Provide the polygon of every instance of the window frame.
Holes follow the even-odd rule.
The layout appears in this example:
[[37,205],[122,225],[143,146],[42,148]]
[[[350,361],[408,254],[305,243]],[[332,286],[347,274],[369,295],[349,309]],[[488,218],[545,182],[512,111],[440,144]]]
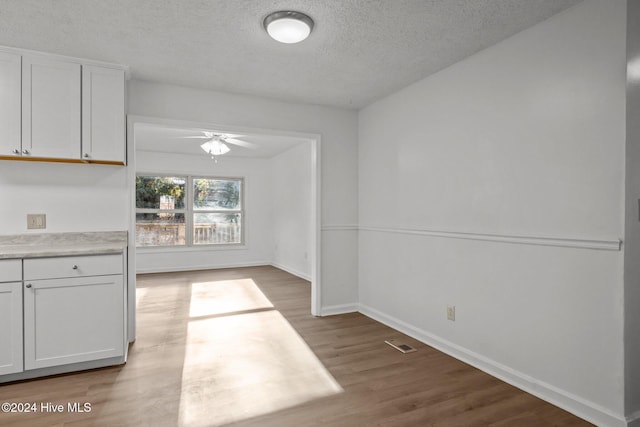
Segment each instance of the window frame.
[[[185,180],[185,194],[184,209],[160,209],[138,208],[136,202],[135,214],[142,213],[182,213],[185,217],[185,244],[138,246],[136,243],[136,250],[195,250],[203,248],[210,249],[241,249],[245,247],[246,243],[246,216],[245,177],[231,176],[214,176],[197,174],[138,172],[135,178],[142,177],[177,178]],[[194,215],[198,213],[207,213],[240,214],[240,242],[234,243],[216,243],[194,244]],[[198,210],[195,209],[194,182],[197,179],[201,179],[225,181],[239,181],[240,185],[240,198],[239,196],[240,209],[228,210],[218,210],[214,209]],[[137,232],[137,217],[136,219],[136,234]]]

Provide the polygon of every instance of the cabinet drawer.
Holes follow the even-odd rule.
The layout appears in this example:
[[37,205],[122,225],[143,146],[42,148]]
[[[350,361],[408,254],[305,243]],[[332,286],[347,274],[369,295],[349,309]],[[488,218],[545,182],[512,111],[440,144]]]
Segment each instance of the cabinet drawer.
[[12,259],[10,260],[0,260],[0,282],[22,281],[22,260],[16,259]]
[[81,256],[56,257],[52,258],[24,259],[24,280],[34,280],[60,278],[70,278],[75,277],[123,274],[123,259],[121,254],[115,254],[111,255]]

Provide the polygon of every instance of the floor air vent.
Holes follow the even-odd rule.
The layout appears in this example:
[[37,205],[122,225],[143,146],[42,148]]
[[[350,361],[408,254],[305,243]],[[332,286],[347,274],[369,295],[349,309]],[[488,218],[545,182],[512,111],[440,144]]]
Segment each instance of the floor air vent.
[[397,340],[386,340],[385,343],[403,353],[407,353],[414,352],[417,350],[409,345]]

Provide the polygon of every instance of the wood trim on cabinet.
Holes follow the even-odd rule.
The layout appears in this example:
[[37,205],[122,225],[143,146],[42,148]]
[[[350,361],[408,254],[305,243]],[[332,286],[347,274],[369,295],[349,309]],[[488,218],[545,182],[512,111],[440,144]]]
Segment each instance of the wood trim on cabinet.
[[0,160],[20,161],[43,162],[62,163],[85,164],[97,164],[110,165],[125,166],[125,162],[115,161],[94,160],[78,159],[54,158],[35,157],[17,156],[8,156],[0,155]]

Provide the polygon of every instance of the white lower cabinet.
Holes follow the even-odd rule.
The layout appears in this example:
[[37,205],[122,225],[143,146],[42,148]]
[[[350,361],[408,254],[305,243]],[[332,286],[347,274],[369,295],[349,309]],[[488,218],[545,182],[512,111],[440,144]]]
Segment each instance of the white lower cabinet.
[[0,260],[0,382],[83,369],[90,367],[105,366],[124,362],[126,341],[125,324],[126,296],[124,282],[124,254],[106,254],[105,255],[69,256],[15,260]]
[[[23,325],[22,282],[10,282],[8,283],[0,283],[0,375],[11,374],[23,371]],[[0,263],[0,268],[5,266]]]
[[25,369],[35,369],[120,356],[124,354],[124,327],[123,282],[122,275],[87,277],[26,281],[24,292],[24,361]]

